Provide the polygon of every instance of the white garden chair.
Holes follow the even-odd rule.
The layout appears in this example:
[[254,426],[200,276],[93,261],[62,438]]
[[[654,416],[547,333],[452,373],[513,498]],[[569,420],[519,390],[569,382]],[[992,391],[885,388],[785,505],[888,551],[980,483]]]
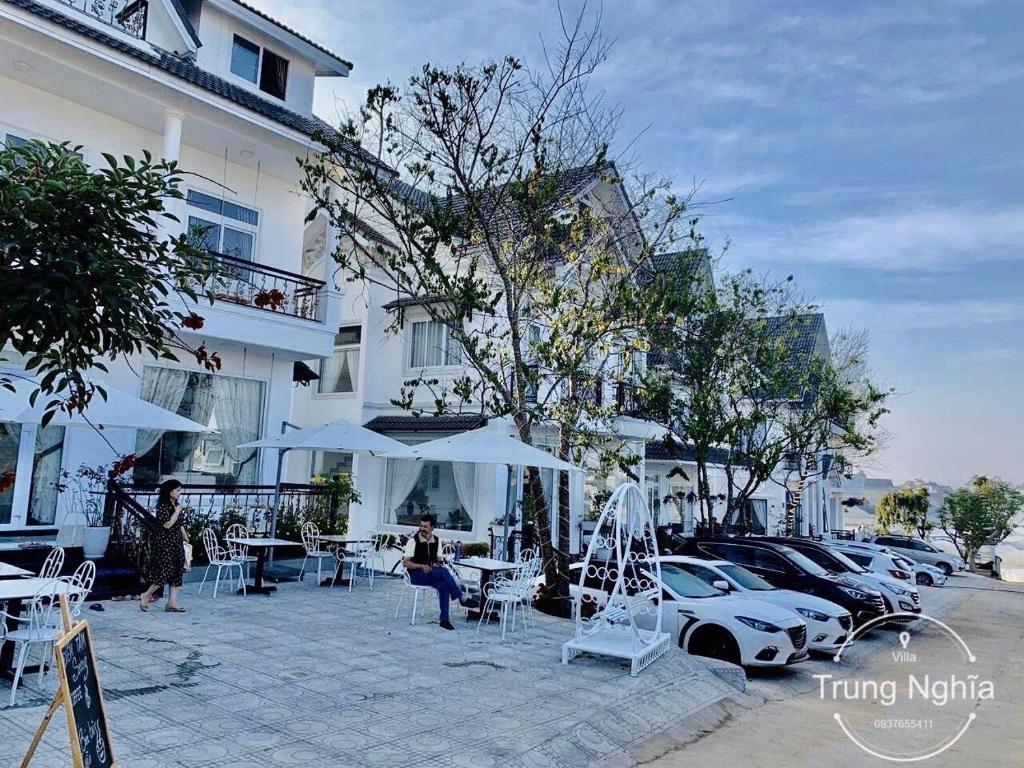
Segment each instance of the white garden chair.
[[243,570],[243,563],[232,558],[230,552],[218,544],[216,535],[211,528],[205,528],[202,533],[203,544],[209,561],[197,594],[201,594],[211,567],[217,567],[213,594],[213,598],[216,598],[222,570],[227,569],[230,578],[237,568],[237,577],[245,596],[246,588]]
[[354,545],[347,557],[350,563],[350,570],[349,591],[353,587],[356,577],[360,575],[368,580],[371,591],[373,586],[375,571],[379,569],[382,573],[385,569],[383,553],[383,544],[388,533],[375,529],[367,533],[367,542]]
[[309,558],[315,558],[317,562],[317,585],[321,584],[323,559],[335,559],[335,552],[321,549],[320,534],[317,524],[311,522],[307,522],[302,525],[301,532],[301,538],[305,550],[305,554],[299,576],[299,580],[303,581],[306,564]]
[[[15,704],[16,692],[26,664],[29,649],[34,645],[43,647],[43,652],[40,656],[38,679],[42,681],[53,654],[53,645],[63,630],[57,594],[57,590],[60,583],[56,578],[43,584],[32,599],[24,605],[27,616],[17,617],[2,611],[4,633],[0,640],[0,648],[7,641],[14,642],[17,653],[14,676],[9,701],[9,707]],[[9,619],[25,626],[12,630],[6,630],[6,623]]]
[[39,577],[47,579],[51,578],[55,578],[59,576],[65,559],[65,550],[61,547],[54,547],[46,558],[39,572]]
[[70,614],[74,618],[79,617],[83,605],[92,589],[96,575],[96,567],[94,561],[86,560],[79,566],[71,576],[61,578],[72,587],[67,596]]
[[527,606],[532,600],[535,578],[533,561],[520,565],[511,577],[500,577],[484,587],[486,598],[478,621],[477,632],[482,625],[484,617],[494,610],[499,610],[502,642],[504,641],[509,623],[511,622],[513,633],[515,629],[515,618],[517,610],[522,611],[524,631],[528,636],[527,617]]
[[[399,598],[396,608],[395,614],[395,618],[398,618],[405,595],[412,591],[413,598],[410,625],[415,625],[417,615],[417,611],[420,605],[420,596],[422,593],[435,591],[433,587],[428,585],[417,585],[412,582],[408,570],[403,567],[403,587],[400,591]],[[424,602],[428,599],[424,597]]]
[[240,523],[236,523],[229,526],[225,533],[226,544],[229,555],[232,559],[242,563],[244,568],[245,578],[249,579],[249,564],[257,561],[256,557],[248,554],[248,547],[244,545],[232,542],[231,539],[240,538],[247,538],[251,536],[251,532],[244,526]]

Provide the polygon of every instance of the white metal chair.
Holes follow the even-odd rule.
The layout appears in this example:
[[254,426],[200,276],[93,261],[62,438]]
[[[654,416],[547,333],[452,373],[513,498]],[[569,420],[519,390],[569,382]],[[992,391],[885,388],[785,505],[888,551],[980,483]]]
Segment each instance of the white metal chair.
[[222,570],[227,569],[230,577],[237,568],[237,574],[244,596],[246,588],[243,570],[243,563],[232,558],[229,552],[218,544],[216,535],[211,528],[205,528],[202,533],[203,544],[209,561],[197,594],[201,593],[211,567],[217,568],[213,594],[213,598],[216,598]]
[[[7,641],[14,642],[18,652],[9,702],[9,706],[14,706],[17,689],[25,667],[30,647],[34,645],[42,646],[44,651],[40,656],[40,665],[38,678],[41,683],[52,656],[54,643],[62,631],[61,619],[57,591],[60,580],[54,579],[43,584],[32,599],[25,604],[26,617],[18,617],[2,612],[4,633],[0,640],[0,647]],[[6,622],[10,618],[25,626],[12,630],[6,630]]]
[[320,534],[318,526],[312,522],[307,522],[302,525],[301,532],[301,538],[305,550],[305,554],[298,580],[303,581],[306,563],[309,558],[317,558],[317,585],[321,584],[322,572],[322,562],[324,558],[335,559],[335,552],[320,549],[321,544],[319,538]]
[[527,605],[532,602],[535,578],[533,561],[520,564],[511,577],[500,577],[484,587],[485,598],[477,628],[478,633],[484,619],[492,610],[500,611],[501,640],[505,639],[509,622],[515,632],[515,619],[517,610],[522,611],[524,631],[528,636],[527,613]]
[[243,564],[244,568],[245,578],[249,579],[249,564],[257,561],[256,557],[248,554],[248,547],[244,545],[232,542],[231,539],[236,538],[246,538],[251,536],[251,532],[244,526],[240,523],[235,523],[228,527],[225,533],[226,547],[231,558]]
[[73,618],[77,618],[80,614],[84,603],[90,593],[96,577],[96,567],[94,561],[86,560],[79,566],[71,576],[61,578],[73,588],[68,593],[67,597],[70,613]]
[[356,577],[360,575],[368,580],[370,589],[373,589],[374,575],[376,570],[384,571],[383,544],[387,533],[374,529],[369,532],[366,542],[355,544],[346,558],[351,563],[350,570],[349,591],[353,587]]
[[65,559],[65,550],[61,547],[54,547],[46,558],[40,570],[39,575],[40,578],[55,578],[59,576]]
[[399,598],[396,608],[395,617],[397,619],[406,594],[411,590],[413,595],[412,611],[410,625],[415,625],[417,615],[417,611],[420,605],[419,600],[421,593],[430,592],[434,592],[434,587],[429,585],[417,585],[412,582],[408,570],[403,568],[403,587],[400,591]]

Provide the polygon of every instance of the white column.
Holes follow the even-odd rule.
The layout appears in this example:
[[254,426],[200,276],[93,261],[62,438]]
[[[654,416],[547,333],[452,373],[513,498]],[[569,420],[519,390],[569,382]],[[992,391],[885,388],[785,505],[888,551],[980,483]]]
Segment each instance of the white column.
[[[185,113],[169,108],[165,112],[163,139],[163,158],[167,161],[179,161],[180,155],[183,124],[185,117]],[[179,222],[176,226],[174,222],[163,220],[162,227],[170,237],[174,235],[185,228],[185,222],[183,214],[184,208],[181,200],[171,200],[166,203],[167,210],[177,218]]]
[[168,108],[165,112],[163,139],[163,158],[168,161],[178,161],[180,157],[180,151],[183,123],[186,116],[183,112]]

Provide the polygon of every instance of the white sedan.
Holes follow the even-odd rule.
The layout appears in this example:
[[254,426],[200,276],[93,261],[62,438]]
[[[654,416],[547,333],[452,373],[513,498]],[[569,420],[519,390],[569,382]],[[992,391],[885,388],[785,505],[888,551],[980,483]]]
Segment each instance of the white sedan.
[[685,556],[663,556],[661,560],[663,569],[667,563],[676,565],[710,585],[720,588],[724,586],[735,596],[769,603],[796,613],[807,623],[809,637],[808,646],[811,651],[834,653],[845,643],[853,625],[851,614],[843,607],[818,597],[776,587],[740,565],[724,560],[706,560]]
[[[662,629],[670,634],[681,648],[691,654],[715,658],[743,666],[760,667],[781,666],[806,660],[808,653],[806,644],[807,624],[791,611],[764,602],[731,595],[709,585],[676,565],[667,562],[661,566],[662,599]],[[657,610],[639,610],[634,614],[638,626],[643,629],[654,629]],[[583,596],[602,608],[608,595],[588,583],[583,589]],[[574,577],[570,592],[574,595],[580,594],[578,563],[570,567]],[[643,595],[635,595],[634,600],[645,601]],[[653,573],[645,571],[653,579]]]

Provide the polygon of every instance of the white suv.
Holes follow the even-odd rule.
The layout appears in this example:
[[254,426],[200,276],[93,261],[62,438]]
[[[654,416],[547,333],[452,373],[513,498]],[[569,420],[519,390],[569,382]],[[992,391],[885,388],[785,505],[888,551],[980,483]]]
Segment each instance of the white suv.
[[965,570],[966,564],[960,556],[940,550],[928,542],[915,537],[886,534],[875,536],[870,543],[891,549],[898,554],[906,554],[918,561],[941,568],[947,577],[957,571]]

